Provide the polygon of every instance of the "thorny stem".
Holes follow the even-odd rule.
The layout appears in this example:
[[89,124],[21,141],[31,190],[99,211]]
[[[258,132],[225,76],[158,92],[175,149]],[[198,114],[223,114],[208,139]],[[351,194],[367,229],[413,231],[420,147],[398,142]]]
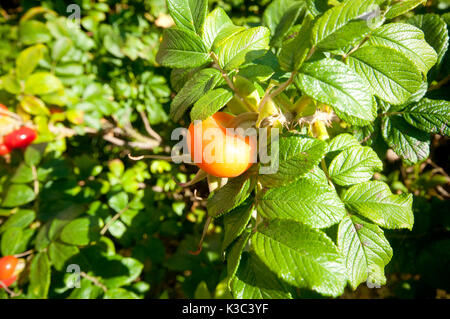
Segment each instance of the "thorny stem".
[[292,84],[297,73],[298,72],[294,71],[291,74],[290,78],[285,82],[278,86],[273,92],[267,91],[259,106],[259,111],[261,111],[269,100],[272,99],[284,91],[288,87]]

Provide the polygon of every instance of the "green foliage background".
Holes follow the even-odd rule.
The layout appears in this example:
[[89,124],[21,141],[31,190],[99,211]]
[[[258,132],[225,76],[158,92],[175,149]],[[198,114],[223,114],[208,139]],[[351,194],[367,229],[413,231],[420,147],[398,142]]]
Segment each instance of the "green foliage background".
[[[207,187],[183,188],[176,183],[189,181],[196,172],[193,168],[160,160],[133,161],[127,157],[128,149],[135,156],[151,153],[167,155],[172,129],[180,125],[187,126],[186,118],[175,124],[169,118],[170,103],[179,89],[171,77],[170,70],[159,66],[155,59],[164,29],[155,25],[156,19],[167,12],[164,0],[128,1],[14,1],[0,8],[0,102],[25,115],[39,127],[39,141],[24,152],[14,152],[9,162],[0,158],[0,255],[19,254],[32,249],[33,253],[25,257],[28,266],[12,288],[19,298],[231,298],[226,282],[227,269],[220,253],[224,236],[223,219],[217,219],[209,229],[202,251],[199,255],[191,254],[197,247],[206,217],[205,201],[195,201],[196,196],[207,197]],[[449,177],[449,140],[436,134],[432,143],[430,161],[412,165],[385,154],[387,147],[374,138],[373,147],[384,161],[384,172],[376,178],[387,183],[393,193],[410,192],[414,194],[414,227],[412,231],[385,231],[394,253],[386,269],[387,285],[380,289],[371,289],[362,284],[355,292],[347,289],[343,297],[359,297],[430,298],[450,296],[450,232]],[[221,6],[237,25],[260,26],[264,10],[271,1],[234,0],[230,1],[212,0],[209,7]],[[68,21],[67,5],[77,3],[82,10],[81,29],[71,27]],[[75,279],[66,267],[71,264],[79,264],[83,272],[80,289],[69,288],[67,284]],[[124,131],[124,145],[115,145],[104,138],[112,129],[108,123]],[[443,13],[448,9],[448,1],[432,1],[432,6],[415,9],[417,14],[426,12]],[[448,85],[430,92],[428,98],[449,100]],[[146,115],[162,141],[147,134],[140,112]],[[448,54],[442,57],[442,72],[434,77],[437,82],[448,76]],[[12,75],[12,69],[23,75],[26,96]],[[298,289],[293,296],[322,298],[317,293]],[[373,132],[352,132],[362,139]],[[0,297],[9,298],[5,290],[0,290]],[[78,122],[81,110],[85,122]],[[151,150],[142,149],[142,145],[151,145]],[[61,112],[51,112],[50,105]],[[33,51],[22,52],[32,46]],[[449,17],[445,15],[448,28]]]

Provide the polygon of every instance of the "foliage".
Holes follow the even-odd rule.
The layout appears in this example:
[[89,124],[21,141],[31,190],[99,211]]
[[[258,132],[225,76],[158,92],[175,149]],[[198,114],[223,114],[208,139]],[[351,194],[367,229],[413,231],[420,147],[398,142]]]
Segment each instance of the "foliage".
[[[440,14],[446,3],[439,1],[425,13],[422,1],[345,0],[203,1],[168,0],[124,1],[78,1],[82,15],[80,21],[69,16],[66,3],[22,1],[20,14],[13,8],[1,8],[0,27],[0,102],[39,132],[35,144],[0,160],[0,255],[26,254],[27,268],[11,288],[13,295],[0,288],[0,297],[33,298],[176,298],[180,297],[257,298],[337,297],[363,286],[391,285],[391,273],[421,274],[425,280],[418,284],[450,291],[449,276],[437,280],[433,275],[444,274],[449,261],[447,201],[448,174],[433,161],[438,137],[441,144],[450,133],[450,105],[448,101],[448,14]],[[170,153],[172,129],[198,119],[204,119],[222,109],[241,118],[253,114],[252,126],[280,128],[279,150],[270,156],[280,162],[276,174],[258,174],[265,163],[255,164],[248,172],[217,188],[199,182],[196,194],[191,187],[181,187],[196,173],[190,166],[171,164],[163,155]],[[414,291],[392,281],[400,296],[414,296]],[[135,161],[133,156],[145,155],[151,152],[165,159]],[[195,255],[204,225],[206,236],[201,252]],[[80,288],[72,288],[78,277],[72,266],[80,267]],[[170,16],[175,25],[161,23]]]

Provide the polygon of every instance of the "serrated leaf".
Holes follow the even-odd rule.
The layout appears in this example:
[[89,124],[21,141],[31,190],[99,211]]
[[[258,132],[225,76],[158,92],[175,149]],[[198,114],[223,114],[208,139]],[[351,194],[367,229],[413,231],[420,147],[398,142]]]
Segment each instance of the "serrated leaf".
[[6,195],[2,203],[1,202],[1,206],[6,207],[12,207],[21,206],[30,202],[35,199],[36,195],[32,189],[28,185],[22,184],[14,184],[9,187],[6,193]]
[[204,120],[210,116],[214,114],[227,104],[233,97],[233,92],[229,89],[222,88],[218,88],[208,92],[197,101],[194,105],[191,111],[190,116],[192,122],[196,120]]
[[[382,230],[377,226],[367,222],[355,216],[346,216],[341,222],[339,226],[337,238],[337,244],[340,251],[344,257],[349,282],[354,291],[360,283],[366,282],[371,285],[378,286],[385,284],[384,267],[388,264],[392,257],[393,253],[389,243],[385,237]],[[379,278],[384,278],[384,280],[373,282]]]
[[341,197],[348,209],[369,219],[378,225],[385,228],[392,229],[407,228],[411,230],[414,222],[414,216],[412,210],[412,203],[413,199],[412,194],[407,194],[393,195],[390,190],[388,185],[379,181],[372,181],[353,186],[344,192]]
[[281,0],[276,0],[268,6],[264,14],[264,19],[265,21],[269,20],[267,25],[268,25],[272,35],[271,44],[272,46],[279,47],[281,44],[284,38],[299,18],[305,11],[305,3],[301,2]]
[[28,287],[28,297],[38,299],[46,299],[47,297],[51,279],[51,266],[46,252],[40,252],[34,256],[31,262],[29,279],[30,277],[30,283]]
[[331,178],[336,184],[343,186],[347,186],[368,181],[372,178],[374,173],[383,169],[383,164],[374,151],[369,147],[364,147],[358,145],[347,148],[334,158],[332,162],[330,163],[328,171]]
[[164,66],[172,68],[191,68],[198,67],[206,63],[211,61],[207,48],[199,36],[192,32],[172,28],[164,30],[163,39],[156,57],[158,63]]
[[343,63],[330,58],[326,58],[318,61],[304,63],[298,76],[298,84],[301,90],[307,95],[320,102],[331,106],[339,117],[345,121],[358,126],[370,124],[374,119],[376,110],[373,99],[368,86],[358,74]]
[[286,71],[291,72],[300,68],[302,64],[305,60],[312,47],[311,31],[313,26],[313,20],[308,14],[304,19],[301,27],[296,35],[292,38],[285,41],[282,46],[279,55],[279,59],[280,67]]
[[228,212],[239,205],[248,198],[248,197],[253,190],[255,183],[255,179],[252,177],[249,178],[248,174],[245,173],[239,176],[228,180],[227,184],[213,192],[208,199],[207,203],[207,207],[208,215],[213,217],[217,217],[224,214]]
[[313,229],[307,226],[291,220],[273,220],[265,224],[259,226],[257,231],[251,238],[252,246],[256,254],[264,264],[286,282],[297,287],[306,287],[327,296],[337,296],[343,293],[344,288],[347,278],[343,259],[334,243],[322,231]]
[[251,252],[244,252],[242,255],[239,266],[235,276],[230,283],[230,289],[234,298],[239,299],[290,299],[292,296],[286,287],[286,285],[280,281],[275,274],[268,269],[255,253]]
[[434,68],[436,71],[440,69],[449,45],[449,36],[448,32],[447,25],[443,19],[441,19],[439,15],[435,14],[426,14],[424,15],[417,15],[407,20],[407,22],[421,29],[424,33],[426,42],[433,47],[437,54],[437,62]]
[[284,219],[289,219],[297,221],[315,228],[325,228],[337,223],[342,219],[345,214],[345,208],[335,191],[331,189],[329,185],[309,178],[302,178],[297,181],[288,185],[258,192],[256,199],[258,212],[261,216],[271,219],[275,218]]
[[[357,38],[362,35],[358,33],[356,38],[354,32],[359,30],[363,34],[368,31],[368,22],[361,18],[357,22],[358,26],[353,28],[353,30],[347,30],[350,21],[355,20],[369,13],[374,10],[374,5],[379,4],[384,1],[378,0],[349,0],[340,4],[325,12],[316,22],[312,31],[313,35],[313,43],[320,48],[323,48],[328,50],[341,48],[346,44],[350,44]],[[345,41],[340,40],[343,37]]]
[[202,33],[202,38],[207,48],[211,48],[214,47],[214,44],[220,42],[225,37],[231,33],[235,30],[241,30],[244,28],[235,26],[224,10],[222,8],[218,7],[210,13],[208,15],[206,18]]
[[222,242],[222,251],[225,251],[230,244],[238,237],[240,236],[246,227],[250,220],[252,215],[253,209],[253,203],[250,199],[241,205],[237,207],[230,212],[224,216],[223,220],[224,230],[224,238]]
[[414,63],[419,70],[425,74],[430,70],[437,61],[437,55],[433,48],[426,42],[423,32],[419,29],[409,24],[401,23],[390,23],[392,24],[387,24],[374,31],[368,39],[368,44],[385,46],[402,52],[408,59]]
[[279,138],[271,143],[278,143],[278,149],[272,151],[270,163],[279,162],[277,172],[270,174],[260,174],[258,178],[264,187],[276,187],[288,184],[296,180],[304,175],[312,169],[324,156],[326,147],[326,143],[319,140],[291,133],[280,135]]
[[206,0],[167,0],[167,7],[171,16],[176,24],[179,28],[189,30],[200,34],[206,17],[208,1]]
[[221,82],[222,76],[219,70],[210,68],[201,70],[197,73],[190,79],[186,83],[180,91],[173,100],[170,109],[170,116],[175,122],[179,121],[189,107],[193,104],[203,96],[210,90],[217,86]]
[[341,151],[348,148],[352,146],[358,146],[360,145],[358,140],[353,135],[346,133],[337,136],[332,139],[329,143],[327,149],[327,153]]
[[217,50],[219,65],[225,70],[231,70],[237,68],[244,63],[248,63],[264,55],[267,51],[269,43],[270,31],[264,27],[254,27],[235,34],[229,38],[221,42],[220,46]]
[[433,100],[424,98],[420,102],[408,105],[407,107],[400,112],[408,123],[421,130],[427,132],[450,136],[450,102],[443,100]]
[[386,19],[392,19],[405,13],[411,10],[412,10],[421,4],[427,3],[426,2],[426,0],[404,0],[402,1],[398,1],[391,6],[386,14]]
[[348,65],[363,78],[368,82],[373,93],[380,98],[392,104],[401,104],[407,101],[413,93],[419,89],[423,80],[421,73],[414,63],[407,58],[403,53],[392,48],[378,45],[366,45],[357,50],[347,58]]
[[398,155],[409,162],[414,163],[428,158],[430,151],[430,134],[417,129],[409,124],[399,115],[393,115],[395,116],[385,117],[382,122],[382,134],[385,141],[395,152]]

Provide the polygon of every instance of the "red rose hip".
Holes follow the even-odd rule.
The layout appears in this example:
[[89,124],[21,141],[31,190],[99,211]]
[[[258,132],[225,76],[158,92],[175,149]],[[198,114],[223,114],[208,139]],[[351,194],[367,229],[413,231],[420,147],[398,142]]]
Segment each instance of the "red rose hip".
[[14,131],[4,136],[4,143],[8,149],[24,148],[31,144],[37,137],[37,135],[36,131],[28,127],[23,126],[17,130]]

